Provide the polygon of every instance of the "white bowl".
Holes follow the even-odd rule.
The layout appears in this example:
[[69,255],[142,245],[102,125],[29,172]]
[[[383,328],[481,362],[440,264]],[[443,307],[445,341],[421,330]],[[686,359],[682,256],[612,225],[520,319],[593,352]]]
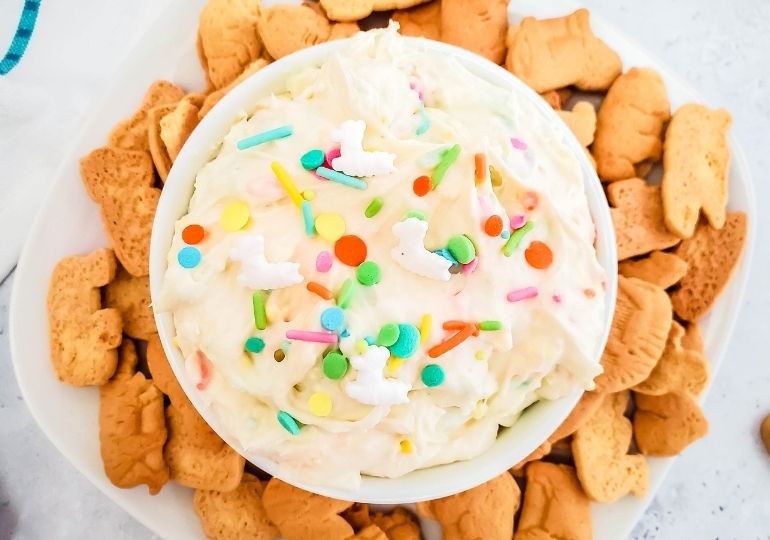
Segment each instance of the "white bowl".
[[[150,282],[153,299],[158,297],[166,267],[176,221],[186,213],[197,173],[212,158],[218,145],[241,114],[251,109],[258,98],[283,90],[286,77],[305,67],[322,64],[329,55],[345,47],[347,39],[323,44],[297,52],[265,67],[232,90],[208,113],[187,141],[172,167],[163,189],[154,222],[150,258]],[[494,444],[482,454],[470,460],[421,469],[393,479],[364,476],[358,490],[344,490],[292,482],[302,488],[320,494],[341,499],[380,504],[406,503],[442,497],[474,487],[498,475],[520,461],[545,440],[567,416],[583,393],[577,389],[573,394],[551,401],[542,400],[528,408],[513,426],[502,430]],[[415,47],[454,57],[472,73],[498,86],[507,87],[530,98],[533,104],[551,124],[555,133],[559,133],[580,162],[590,211],[596,226],[598,259],[608,277],[604,334],[596,345],[597,362],[606,342],[614,309],[617,283],[617,267],[614,232],[607,202],[599,180],[582,147],[560,118],[540,97],[517,78],[502,68],[481,57],[451,45],[423,39],[409,38]],[[155,311],[155,318],[162,343],[171,365],[187,395],[209,425],[231,446],[259,468],[275,476],[281,476],[276,463],[244,450],[236,439],[226,432],[211,409],[205,405],[186,375],[183,357],[171,340],[175,333],[171,314]]]

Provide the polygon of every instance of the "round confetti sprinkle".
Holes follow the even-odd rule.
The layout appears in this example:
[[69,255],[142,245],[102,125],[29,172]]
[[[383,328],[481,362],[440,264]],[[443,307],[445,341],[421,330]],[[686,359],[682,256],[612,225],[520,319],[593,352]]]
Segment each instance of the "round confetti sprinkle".
[[332,254],[327,251],[322,251],[317,255],[316,262],[316,267],[317,271],[325,273],[331,269],[333,261]]
[[285,358],[285,353],[282,349],[278,349],[274,351],[274,360],[277,362],[282,362]]
[[341,148],[337,147],[328,151],[325,156],[325,160],[324,165],[328,168],[333,169],[332,162],[336,158],[341,156]]
[[501,237],[502,238],[506,240],[510,238],[511,233],[507,230],[503,230],[500,235]]
[[430,192],[431,188],[431,182],[429,176],[421,176],[414,180],[413,185],[413,190],[416,195],[422,197],[426,195]]
[[449,238],[447,248],[452,256],[461,264],[466,264],[475,259],[476,251],[472,241],[466,235],[455,235]]
[[314,149],[307,152],[301,156],[300,161],[303,168],[307,170],[312,170],[317,168],[323,165],[326,158],[323,151],[319,149]]
[[378,214],[382,207],[384,203],[383,197],[374,197],[366,208],[364,213],[367,218],[371,218]]
[[303,199],[307,201],[311,201],[315,199],[315,192],[311,190],[305,190],[301,192]]
[[486,234],[493,237],[500,235],[503,229],[503,221],[501,217],[497,215],[491,215],[486,221],[484,225],[484,230]]
[[285,411],[282,410],[277,413],[277,419],[281,426],[292,435],[295,436],[300,433],[300,425],[295,418]]
[[335,243],[334,251],[337,258],[346,265],[355,267],[366,261],[367,249],[366,245],[362,239],[355,235],[348,235],[340,237]]
[[344,323],[344,313],[342,309],[336,306],[325,309],[321,314],[320,319],[321,326],[325,329],[331,331],[337,331],[341,329]]
[[196,247],[186,246],[179,251],[177,258],[180,265],[181,266],[188,269],[195,268],[201,261],[202,256],[200,251]]
[[515,149],[523,151],[527,149],[527,144],[523,141],[515,137],[511,137],[511,143],[513,147]]
[[397,342],[399,335],[400,331],[398,325],[389,323],[381,327],[377,337],[377,344],[382,346],[389,347],[393,345]]
[[420,336],[419,331],[416,326],[409,324],[399,324],[398,326],[399,332],[398,339],[393,345],[389,347],[391,353],[396,356],[402,358],[407,358],[414,354],[419,346]]
[[413,217],[419,219],[423,221],[427,221],[427,217],[426,217],[425,213],[419,210],[408,210],[404,215],[402,219],[402,221]]
[[545,243],[538,241],[533,241],[525,251],[524,253],[527,263],[532,267],[536,269],[546,269],[553,263],[553,255],[551,250]]
[[265,348],[265,344],[264,340],[258,337],[251,337],[247,339],[245,344],[245,348],[248,352],[255,353],[260,353]]
[[356,268],[356,275],[359,282],[360,283],[365,286],[371,286],[380,282],[381,278],[381,271],[379,265],[373,261],[365,261]]
[[527,220],[527,215],[515,215],[511,217],[509,223],[511,228],[515,230],[520,228],[526,224]]
[[428,364],[422,369],[421,376],[422,383],[429,387],[435,387],[440,385],[444,382],[445,376],[444,371],[438,364]]
[[332,351],[326,354],[323,359],[322,364],[322,368],[325,376],[331,379],[341,379],[346,373],[348,369],[348,361],[341,353]]
[[195,224],[191,224],[184,228],[182,232],[182,239],[185,243],[193,245],[201,242],[204,238],[205,234],[205,230],[201,225]]
[[481,361],[485,359],[485,354],[483,351],[479,350],[480,351],[476,351],[475,356],[476,359]]
[[240,201],[229,204],[225,209],[224,209],[220,217],[220,223],[223,229],[228,232],[234,232],[242,229],[247,225],[250,216],[249,207],[247,203]]
[[536,192],[529,191],[520,196],[520,201],[524,207],[526,211],[531,211],[537,208],[539,202],[539,198]]
[[308,400],[308,405],[311,412],[315,415],[321,417],[327,417],[331,412],[333,403],[331,397],[324,392],[316,392],[312,394]]
[[410,454],[413,450],[413,446],[410,440],[406,439],[400,441],[399,445],[400,447],[400,451],[405,454]]
[[346,225],[342,215],[335,213],[320,213],[315,219],[315,228],[321,238],[331,242],[335,242],[345,233]]

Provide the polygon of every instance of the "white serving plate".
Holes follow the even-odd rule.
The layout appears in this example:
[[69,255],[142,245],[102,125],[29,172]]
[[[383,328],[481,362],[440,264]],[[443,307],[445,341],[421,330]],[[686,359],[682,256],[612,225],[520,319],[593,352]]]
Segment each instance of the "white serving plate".
[[[50,365],[47,336],[46,296],[50,274],[57,261],[66,255],[83,254],[107,245],[97,207],[84,192],[78,171],[78,159],[92,149],[105,144],[108,131],[113,124],[133,111],[150,82],[160,78],[172,80],[190,89],[203,89],[203,78],[195,51],[197,16],[206,0],[171,0],[165,11],[137,42],[132,53],[119,71],[112,88],[84,126],[71,154],[62,165],[31,229],[28,240],[19,262],[11,301],[10,342],[16,376],[25,401],[41,428],[57,448],[87,477],[112,500],[161,537],[193,539],[204,537],[192,507],[192,490],[170,483],[156,497],[149,497],[145,487],[124,490],[113,487],[103,473],[98,441],[98,392],[96,388],[73,388],[58,382]],[[744,256],[733,280],[711,313],[701,324],[712,372],[716,376],[736,320],[746,284],[755,235],[756,211],[752,184],[745,158],[735,139],[731,137],[730,208],[747,211],[750,215],[749,235]],[[613,505],[593,504],[594,536],[597,540],[614,540],[627,537],[664,479],[674,459],[650,459],[650,487],[648,496],[642,499],[627,497]],[[659,71],[666,83],[673,109],[688,101],[699,101],[697,94],[673,72],[608,24],[596,13],[592,13],[592,26],[622,57],[626,66],[649,66]],[[570,0],[516,0],[510,11],[512,22],[525,15],[552,16],[566,14],[579,6]],[[426,536],[429,540],[441,538],[435,527],[431,527]]]

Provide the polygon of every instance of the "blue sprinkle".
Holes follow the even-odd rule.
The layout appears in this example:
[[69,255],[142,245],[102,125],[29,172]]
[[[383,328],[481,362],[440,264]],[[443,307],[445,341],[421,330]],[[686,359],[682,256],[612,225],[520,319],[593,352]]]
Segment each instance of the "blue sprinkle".
[[428,131],[431,125],[430,120],[425,110],[424,105],[422,101],[420,101],[419,108],[421,119],[421,123],[417,128],[415,132],[418,136],[423,134]]
[[292,343],[288,340],[283,340],[281,343],[281,350],[285,353],[283,354],[288,354],[289,349]]
[[347,328],[340,333],[340,337],[349,337],[350,335],[350,333]]
[[290,136],[293,134],[293,127],[286,125],[245,138],[237,142],[237,147],[239,150],[243,150],[268,142]]
[[434,253],[439,255],[450,261],[453,265],[459,264],[459,262],[451,255],[450,251],[446,248],[442,248],[442,249],[434,251]]
[[501,233],[500,237],[507,240],[510,236],[511,234],[509,230],[503,230]]
[[420,337],[420,333],[416,326],[409,324],[398,324],[399,332],[397,341],[389,347],[390,352],[395,356],[402,358],[407,358],[415,353],[419,345]]
[[374,337],[370,336],[366,336],[364,339],[367,343],[370,346],[375,345],[376,341]]
[[368,187],[367,183],[362,180],[361,179],[346,175],[337,171],[324,167],[318,167],[316,170],[316,174],[321,177],[340,184],[362,190],[366,189]]
[[201,261],[202,257],[201,253],[197,248],[190,246],[186,246],[179,251],[177,258],[179,264],[184,268],[190,269],[196,267]]
[[325,329],[331,331],[336,331],[341,329],[344,323],[344,313],[342,309],[336,306],[334,307],[329,307],[322,312],[320,318],[321,326]]
[[245,343],[245,348],[248,352],[255,353],[260,353],[265,348],[265,344],[264,340],[258,337],[249,337]]
[[311,205],[309,201],[305,200],[302,203],[301,207],[304,225],[306,234],[311,237],[315,235],[315,231],[314,220]]
[[280,410],[277,415],[277,419],[281,426],[288,431],[291,435],[295,436],[300,433],[300,425],[297,420],[288,413],[282,410]]

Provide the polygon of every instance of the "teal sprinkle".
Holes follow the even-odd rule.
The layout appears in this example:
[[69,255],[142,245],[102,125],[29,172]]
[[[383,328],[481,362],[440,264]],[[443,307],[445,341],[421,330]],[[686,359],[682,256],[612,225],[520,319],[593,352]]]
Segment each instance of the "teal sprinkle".
[[376,342],[374,337],[370,336],[366,336],[364,339],[367,343],[369,346],[374,345]]
[[510,237],[511,234],[509,230],[503,230],[501,233],[500,237],[506,240]]
[[417,128],[415,132],[418,136],[422,135],[427,132],[431,125],[430,120],[425,110],[424,104],[420,101],[419,107],[419,111],[421,118],[421,123]]
[[268,142],[290,136],[293,134],[293,127],[286,125],[270,130],[242,139],[236,143],[238,150],[243,150]]
[[301,207],[304,225],[307,236],[311,237],[315,236],[315,231],[314,220],[311,206],[310,201],[303,200]]
[[307,152],[301,156],[300,161],[303,168],[307,170],[311,170],[315,169],[319,167],[323,164],[325,160],[325,156],[323,151],[319,149],[314,149]]
[[283,340],[281,343],[281,350],[285,353],[283,354],[288,354],[291,343],[289,340]]
[[454,265],[459,264],[458,260],[452,256],[451,252],[446,248],[444,248],[434,251],[434,253],[448,260]]
[[362,180],[361,179],[346,175],[337,171],[324,167],[318,167],[316,170],[316,174],[321,177],[340,184],[357,189],[364,190],[368,187],[367,183]]
[[258,337],[251,337],[247,339],[245,344],[245,348],[248,352],[255,353],[260,353],[265,347],[265,341]]
[[438,364],[428,364],[422,369],[421,378],[423,384],[428,387],[433,387],[441,385],[444,382],[445,376],[444,370]]
[[507,257],[511,256],[516,249],[517,249],[523,238],[528,232],[534,228],[534,222],[529,221],[511,234],[503,248],[503,254]]
[[292,416],[288,413],[282,410],[280,410],[277,415],[277,419],[281,426],[288,431],[291,435],[295,436],[299,435],[301,426],[299,422]]

